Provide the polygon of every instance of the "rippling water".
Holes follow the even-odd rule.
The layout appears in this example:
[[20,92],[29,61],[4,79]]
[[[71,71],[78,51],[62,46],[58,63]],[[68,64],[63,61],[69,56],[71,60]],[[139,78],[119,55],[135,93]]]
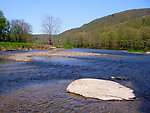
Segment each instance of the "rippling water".
[[[17,62],[5,60],[0,59],[0,112],[57,112],[97,112],[149,112],[150,110],[150,55],[146,54],[137,54],[121,52],[121,51],[90,49],[74,49],[65,51],[74,51],[89,52],[110,54],[106,56],[74,57],[34,57],[34,61],[28,62]],[[65,92],[69,83],[76,79],[88,77],[104,79],[110,79],[111,76],[122,77],[128,78],[130,80],[115,80],[115,81],[133,89],[135,92],[137,98],[133,101],[104,101],[86,98],[76,95]]]

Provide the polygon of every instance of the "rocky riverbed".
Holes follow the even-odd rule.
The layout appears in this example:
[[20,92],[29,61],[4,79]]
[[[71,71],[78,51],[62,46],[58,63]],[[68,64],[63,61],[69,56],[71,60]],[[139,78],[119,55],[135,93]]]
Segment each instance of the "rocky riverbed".
[[91,53],[83,52],[74,52],[62,51],[51,50],[47,51],[33,52],[23,53],[9,54],[0,55],[0,58],[7,59],[11,60],[24,62],[33,60],[33,58],[34,56],[43,57],[59,56],[68,56],[66,57],[73,56],[93,56],[106,55],[104,54]]
[[[150,106],[150,75],[149,77],[150,69],[150,54],[138,54],[122,52],[120,51],[88,49],[71,49],[73,50],[54,51],[48,52],[50,54],[44,56],[47,52],[36,52],[43,54],[39,56],[31,55],[36,53],[30,52],[20,53],[17,55],[25,54],[29,54],[28,57],[30,56],[33,60],[32,59],[26,62],[22,62],[11,60],[0,59],[0,112],[50,112],[58,113],[59,112],[75,112],[80,113],[101,112],[120,113],[124,112],[135,113],[144,112],[146,113],[150,111],[149,104]],[[121,84],[129,88],[133,89],[136,97],[133,101],[105,101],[86,98],[66,92],[67,87],[71,82],[81,78],[91,78],[107,80],[111,80]],[[4,54],[0,56],[4,56],[9,57],[12,55],[11,54]],[[74,53],[77,55],[81,54],[80,55],[76,57]],[[85,55],[81,55],[82,51]],[[91,56],[88,56],[89,52]],[[95,56],[94,54],[100,54]],[[12,57],[14,55],[13,51]],[[68,52],[68,56],[66,55]],[[114,77],[112,80],[112,76]]]

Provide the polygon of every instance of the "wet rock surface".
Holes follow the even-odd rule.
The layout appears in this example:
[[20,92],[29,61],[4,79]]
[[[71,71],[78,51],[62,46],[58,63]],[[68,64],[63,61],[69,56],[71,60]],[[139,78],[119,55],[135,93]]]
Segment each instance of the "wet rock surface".
[[[110,56],[106,55],[106,56],[101,55],[97,56],[61,56],[41,57],[35,56],[32,61],[24,62],[18,62],[7,60],[0,59],[0,64],[0,112],[39,112],[81,112],[125,112],[144,112],[146,113],[150,111],[149,104],[150,106],[150,75],[149,77],[150,69],[150,55],[121,53],[117,52],[115,56],[115,51],[109,51],[99,50],[103,54],[108,54],[110,52]],[[92,78],[110,80],[110,76],[121,77],[125,77],[130,79],[128,80],[113,80],[135,91],[136,99],[133,101],[104,101],[86,98],[72,94],[66,92],[67,86],[73,81],[77,79],[84,78]]]

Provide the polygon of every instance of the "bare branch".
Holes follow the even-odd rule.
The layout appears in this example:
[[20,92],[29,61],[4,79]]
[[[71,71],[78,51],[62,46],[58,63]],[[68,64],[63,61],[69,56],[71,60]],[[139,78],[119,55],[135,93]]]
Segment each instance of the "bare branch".
[[49,35],[49,44],[51,45],[52,44],[51,41],[52,36],[58,33],[59,33],[60,28],[61,24],[61,22],[59,18],[56,18],[56,20],[53,16],[45,15],[44,20],[43,18],[42,28],[44,32],[45,33]]

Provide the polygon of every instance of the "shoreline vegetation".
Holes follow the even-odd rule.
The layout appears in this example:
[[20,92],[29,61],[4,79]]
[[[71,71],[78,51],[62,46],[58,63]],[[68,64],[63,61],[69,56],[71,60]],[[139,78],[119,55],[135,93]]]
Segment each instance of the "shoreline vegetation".
[[140,53],[145,54],[143,53],[150,54],[150,51],[144,50],[127,50],[123,52],[134,53]]
[[35,44],[31,43],[25,43],[11,42],[0,42],[0,52],[5,51],[15,51],[22,50],[26,51],[27,50],[44,50],[55,49],[56,47],[50,45],[44,44],[39,44],[33,43]]
[[[0,52],[7,51],[20,51],[24,50],[22,51],[33,50],[44,50],[59,49],[73,49],[73,47],[68,45],[60,46],[55,46],[44,44],[40,44],[26,43],[9,42],[0,42]],[[121,51],[131,53],[140,53],[145,54],[143,53],[147,54],[150,54],[150,51],[146,50],[119,50]]]
[[68,45],[60,46],[56,45],[56,46],[45,44],[30,43],[25,43],[11,42],[0,42],[0,52],[5,51],[11,51],[26,50],[24,51],[29,50],[43,50],[58,49],[72,49],[73,47]]
[[0,51],[9,51],[22,50],[30,50],[30,49],[35,47],[35,45],[27,43],[23,43],[11,42],[0,42]]
[[66,44],[62,46],[56,46],[56,48],[61,49],[73,49],[73,46],[71,46]]

